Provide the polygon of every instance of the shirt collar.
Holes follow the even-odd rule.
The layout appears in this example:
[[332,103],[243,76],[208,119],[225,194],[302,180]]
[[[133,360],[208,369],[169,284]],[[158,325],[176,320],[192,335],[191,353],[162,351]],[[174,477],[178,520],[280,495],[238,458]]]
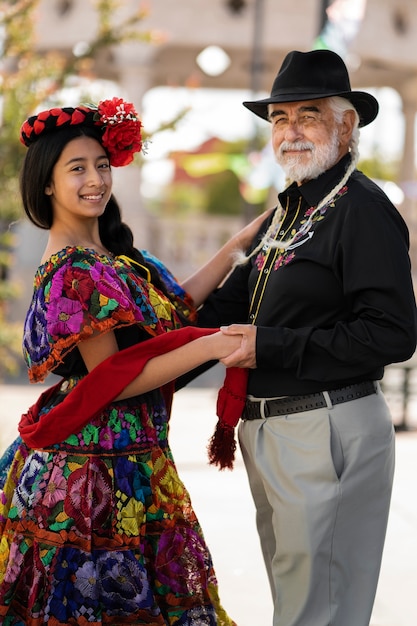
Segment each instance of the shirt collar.
[[306,182],[298,187],[295,182],[281,194],[278,194],[282,202],[282,196],[291,195],[297,190],[299,196],[301,195],[309,206],[316,206],[327,194],[343,177],[351,161],[351,156],[349,152],[343,157],[332,167],[316,178]]

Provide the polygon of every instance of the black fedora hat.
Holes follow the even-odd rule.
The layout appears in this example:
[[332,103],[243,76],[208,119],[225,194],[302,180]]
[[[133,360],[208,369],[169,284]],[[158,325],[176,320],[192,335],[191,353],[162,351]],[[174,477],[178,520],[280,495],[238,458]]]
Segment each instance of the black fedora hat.
[[379,106],[377,101],[371,94],[360,91],[352,91],[348,72],[344,62],[340,56],[331,50],[314,50],[308,52],[292,51],[287,54],[273,84],[270,97],[262,100],[243,102],[243,105],[261,118],[268,120],[268,104],[311,100],[335,96],[339,96],[347,99],[353,104],[360,118],[359,126],[363,127],[373,121],[378,114]]

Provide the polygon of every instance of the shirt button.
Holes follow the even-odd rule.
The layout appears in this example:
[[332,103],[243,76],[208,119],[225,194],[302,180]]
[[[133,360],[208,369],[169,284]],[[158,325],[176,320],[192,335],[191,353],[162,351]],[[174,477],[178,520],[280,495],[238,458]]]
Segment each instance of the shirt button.
[[255,317],[255,316],[252,312],[252,315],[251,313],[249,317],[252,321]]
[[269,270],[267,267],[265,270],[264,268],[264,274],[268,274]]

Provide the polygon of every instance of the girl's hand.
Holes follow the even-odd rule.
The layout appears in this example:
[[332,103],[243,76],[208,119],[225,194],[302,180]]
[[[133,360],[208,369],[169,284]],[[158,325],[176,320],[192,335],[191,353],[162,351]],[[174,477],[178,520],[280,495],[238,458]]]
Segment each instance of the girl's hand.
[[242,229],[235,235],[199,270],[183,281],[182,285],[192,298],[197,309],[204,302],[211,292],[219,286],[233,268],[237,256],[244,253],[248,249],[260,228],[263,222],[274,209],[269,209],[256,218]]
[[204,350],[207,357],[206,360],[217,360],[221,361],[238,350],[242,341],[242,335],[234,334],[227,335],[220,331],[219,332],[206,336],[201,339]]
[[248,224],[244,227],[235,235],[234,239],[236,243],[236,247],[244,251],[250,246],[253,240],[257,234],[261,226],[266,219],[270,216],[274,209],[273,208],[269,208],[260,215],[255,218]]

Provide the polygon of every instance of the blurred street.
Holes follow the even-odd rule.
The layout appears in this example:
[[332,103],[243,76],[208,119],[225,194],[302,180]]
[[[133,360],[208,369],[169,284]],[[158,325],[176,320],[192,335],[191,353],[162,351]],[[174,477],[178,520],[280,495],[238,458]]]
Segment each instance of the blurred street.
[[[272,622],[272,604],[256,531],[253,505],[242,460],[239,454],[233,471],[220,472],[207,464],[206,447],[216,422],[215,412],[216,392],[214,388],[189,388],[176,393],[171,428],[171,444],[180,474],[188,488],[212,553],[218,577],[223,605],[239,626],[270,626]],[[417,426],[417,408],[411,405],[408,422],[411,430],[397,433],[397,465],[391,513],[379,586],[371,626],[417,626],[417,499],[416,495],[417,473],[417,432],[411,429]],[[28,385],[0,385],[0,452],[16,437],[16,426],[21,414],[39,394],[42,388]]]

